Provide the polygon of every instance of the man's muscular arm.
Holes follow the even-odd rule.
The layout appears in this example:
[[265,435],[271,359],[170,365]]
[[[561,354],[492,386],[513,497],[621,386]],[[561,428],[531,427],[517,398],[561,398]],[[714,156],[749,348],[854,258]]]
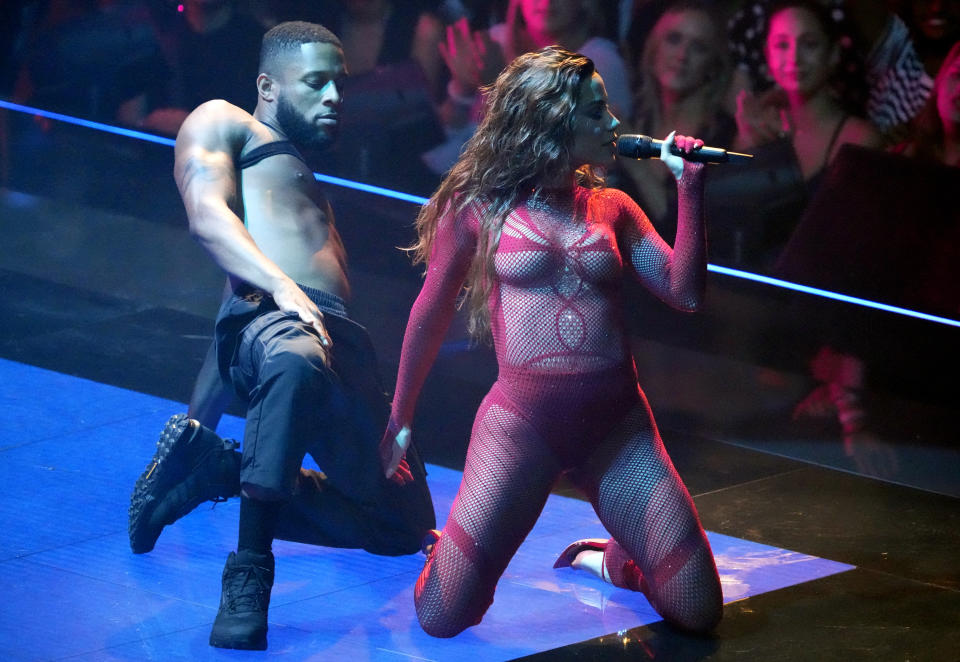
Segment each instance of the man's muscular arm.
[[176,139],[174,176],[187,213],[191,234],[232,278],[241,280],[270,294],[280,309],[287,312],[296,312],[302,320],[314,326],[326,346],[330,341],[322,322],[322,314],[317,307],[287,275],[259,249],[241,220],[233,210],[238,194],[236,162],[243,147],[252,137],[253,116],[225,101],[212,101],[199,106],[184,122]]

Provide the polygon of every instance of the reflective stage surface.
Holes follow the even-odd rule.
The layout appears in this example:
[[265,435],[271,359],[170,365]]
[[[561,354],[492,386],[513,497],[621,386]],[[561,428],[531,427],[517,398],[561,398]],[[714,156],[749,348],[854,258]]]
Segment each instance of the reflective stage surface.
[[[0,361],[1,424],[20,444],[4,448],[0,476],[5,487],[4,523],[9,534],[0,546],[0,583],[8,597],[0,648],[5,659],[189,660],[242,658],[249,653],[212,650],[206,642],[219,599],[219,571],[235,540],[238,501],[198,509],[165,531],[153,553],[137,556],[129,553],[123,500],[153,446],[139,431],[160,429],[169,413],[183,408],[177,403],[12,362]],[[572,537],[599,537],[605,534],[587,502],[555,495],[500,582],[494,604],[482,624],[453,639],[433,639],[420,630],[413,608],[413,587],[423,556],[377,557],[360,551],[328,549],[283,542],[274,545],[278,569],[270,609],[270,652],[298,659],[503,660],[538,652],[660,620],[641,595],[618,589],[569,569],[552,569],[553,562]],[[850,570],[852,566],[711,532],[711,540],[728,602]],[[456,494],[460,472],[430,465],[429,478],[441,524]],[[222,435],[242,437],[242,421],[231,417],[221,425]],[[56,394],[57,405],[31,394]]]

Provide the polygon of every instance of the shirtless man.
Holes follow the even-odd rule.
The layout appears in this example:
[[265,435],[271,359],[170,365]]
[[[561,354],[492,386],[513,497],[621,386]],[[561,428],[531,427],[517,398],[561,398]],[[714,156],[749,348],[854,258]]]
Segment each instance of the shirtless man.
[[[347,317],[346,304],[350,294],[345,253],[328,203],[298,149],[322,148],[336,135],[345,67],[339,39],[323,27],[295,21],[275,26],[264,37],[257,87],[258,101],[253,115],[222,100],[205,102],[187,117],[176,140],[174,173],[188,216],[191,233],[228,274],[232,292],[223,302],[216,323],[217,358],[222,377],[248,406],[242,453],[199,423],[181,415],[172,418],[158,442],[156,454],[136,484],[130,506],[130,541],[134,553],[149,552],[163,529],[204,500],[241,495],[238,550],[229,554],[223,573],[220,606],[209,644],[225,648],[265,649],[269,598],[274,576],[273,538],[336,547],[362,548],[376,554],[397,555],[417,552],[424,534],[436,524],[420,458],[410,455],[398,478],[384,478],[378,446],[389,411],[376,372],[376,359],[366,331]],[[300,467],[306,453],[310,453],[323,472]]]

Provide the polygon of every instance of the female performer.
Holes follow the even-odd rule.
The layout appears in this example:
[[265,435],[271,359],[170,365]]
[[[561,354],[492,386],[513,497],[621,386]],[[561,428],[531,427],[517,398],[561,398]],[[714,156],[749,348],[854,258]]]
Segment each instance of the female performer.
[[604,188],[597,167],[613,163],[618,120],[608,108],[604,83],[587,57],[553,46],[515,58],[493,84],[482,123],[461,157],[417,219],[416,259],[427,263],[426,281],[413,307],[406,330],[390,424],[380,448],[385,471],[391,477],[409,438],[416,400],[454,314],[459,293],[465,285],[473,333],[491,333],[500,373],[476,415],[458,496],[441,535],[435,539],[415,588],[416,612],[426,633],[448,638],[479,622],[492,601],[497,580],[537,519],[555,482],[564,473],[587,495],[612,539],[577,542],[562,553],[559,564],[591,568],[615,585],[642,591],[666,620],[687,630],[708,631],[720,620],[722,600],[715,562],[690,496],[666,454],[645,397],[639,388],[624,323],[621,274],[627,268],[666,303],[683,310],[695,310],[703,296],[706,270],[702,167],[670,154],[666,146],[676,144],[683,153],[699,148],[702,141],[670,134],[661,156],[679,182],[679,230],[674,250],[662,240],[640,208],[621,191]]

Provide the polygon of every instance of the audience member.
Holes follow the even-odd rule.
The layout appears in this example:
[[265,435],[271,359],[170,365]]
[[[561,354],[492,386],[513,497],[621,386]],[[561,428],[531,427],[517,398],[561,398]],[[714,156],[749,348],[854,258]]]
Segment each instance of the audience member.
[[418,63],[426,77],[431,94],[437,99],[441,98],[442,82],[445,67],[437,49],[444,35],[444,25],[434,13],[423,10],[420,2],[395,2],[388,0],[341,0],[334,9],[327,26],[341,37],[348,68],[352,76],[362,75],[378,67],[412,60]]
[[755,147],[778,137],[789,136],[805,182],[810,186],[827,165],[839,145],[849,143],[870,146],[880,146],[880,136],[869,122],[853,115],[840,101],[831,86],[840,58],[840,37],[835,24],[822,6],[811,0],[788,0],[775,6],[769,17],[766,33],[765,59],[775,85],[765,93],[754,94],[742,89],[738,95],[737,108],[738,144],[746,148]]
[[[838,89],[849,102],[859,106],[865,101],[866,112],[872,123],[884,133],[894,132],[912,119],[922,106],[933,84],[916,52],[909,30],[900,17],[877,0],[820,0],[837,32],[840,46],[837,79]],[[764,38],[771,8],[777,0],[749,0],[729,21],[728,28],[735,65],[734,79],[727,105],[731,110],[736,107],[735,95],[741,89],[762,92],[775,84],[767,68]]]
[[266,31],[282,22],[294,21],[298,20],[318,23],[324,25],[331,22],[331,18],[334,14],[334,9],[328,2],[305,2],[301,0],[247,0],[246,10]]
[[174,136],[191,110],[207,100],[222,99],[249,111],[256,103],[256,87],[250,82],[256,78],[263,27],[252,18],[239,10],[236,0],[182,0],[182,10],[177,15],[160,19],[161,40],[172,72],[160,99],[143,98],[140,107],[130,113],[131,120],[147,130]]
[[919,55],[927,72],[932,76],[940,69],[946,55],[952,46],[960,37],[960,0],[892,0],[892,3],[903,20],[909,27]]
[[440,51],[450,72],[448,95],[441,112],[448,134],[448,141],[423,155],[424,161],[434,173],[445,173],[458,157],[462,146],[475,130],[482,109],[481,88],[491,83],[508,62],[520,54],[537,50],[549,45],[558,45],[589,57],[603,73],[611,109],[617,116],[628,117],[632,115],[632,101],[627,67],[615,42],[604,36],[607,29],[605,18],[611,13],[605,9],[610,3],[606,0],[600,6],[589,0],[510,0],[504,21],[494,25],[488,30],[472,30],[467,20],[462,19],[447,29],[446,40],[440,44]]
[[[655,22],[634,63],[637,71],[634,117],[622,128],[621,133],[635,132],[659,137],[675,130],[684,135],[697,135],[710,145],[730,145],[735,137],[736,125],[733,117],[721,107],[730,81],[730,66],[722,19],[710,3],[703,0],[681,0],[670,5]],[[618,163],[633,185],[638,201],[664,238],[671,243],[675,234],[676,190],[669,172],[659,161],[619,159]],[[631,51],[642,42],[630,39]]]
[[[829,164],[844,143],[878,148],[882,143],[881,136],[869,122],[854,115],[854,111],[836,92],[831,80],[841,62],[839,50],[843,37],[824,5],[806,0],[794,0],[771,5],[765,34],[765,62],[774,84],[769,90],[758,95],[740,91],[737,116],[740,147],[750,149],[778,142],[789,144],[805,193],[795,216],[762,219],[777,230],[766,233],[761,264],[765,267],[775,260],[811,195],[817,190]],[[825,311],[816,320],[804,319],[816,348],[808,368],[816,387],[794,408],[793,418],[833,418],[842,436],[845,451],[860,471],[887,477],[897,464],[871,428],[864,396],[869,370],[862,353],[864,340],[859,326],[846,310],[841,315]],[[840,215],[833,220],[842,224]]]
[[948,52],[936,77],[932,94],[916,119],[913,137],[909,140],[894,147],[893,151],[909,156],[917,157],[955,167],[960,166],[960,40]]
[[550,45],[558,45],[589,57],[603,73],[611,110],[617,115],[627,117],[632,116],[632,103],[628,70],[616,44],[610,37],[615,36],[615,31],[609,32],[610,1],[598,2],[590,0],[510,0],[505,21],[493,26],[489,35],[501,48],[507,62],[518,55]]
[[763,94],[756,96],[742,89],[737,98],[737,124],[739,145],[753,147],[785,134],[790,137],[804,179],[811,187],[816,177],[823,172],[839,145],[846,143],[869,146],[880,146],[880,137],[875,128],[866,120],[856,116],[840,102],[830,84],[840,60],[840,37],[835,31],[835,25],[820,4],[808,0],[788,0],[775,5],[767,25],[765,54],[767,66],[775,86]]
[[22,41],[33,16],[37,13],[37,3],[26,0],[9,0],[0,4],[0,96],[7,98],[12,96],[14,84],[16,80],[18,59],[22,56],[23,45]]
[[840,146],[845,143],[873,147],[881,145],[881,137],[874,127],[841,102],[832,84],[840,59],[840,36],[826,9],[813,0],[794,0],[777,4],[770,13],[765,36],[765,56],[768,69],[775,82],[774,86],[761,94],[740,90],[736,117],[738,129],[736,145],[740,151],[756,152],[757,157],[749,168],[730,169],[720,174],[721,190],[712,192],[719,197],[726,195],[722,190],[738,191],[740,203],[729,208],[747,205],[744,210],[716,224],[727,245],[714,247],[745,267],[766,270],[776,258],[796,224],[811,193],[815,191],[823,173]]
[[[169,72],[144,0],[38,0],[19,3],[18,32],[11,47],[16,75],[11,100],[34,107],[109,124],[124,123],[126,107],[151,94]],[[36,116],[25,122],[26,116],[17,113],[16,130],[0,138],[0,164],[6,184],[28,191],[43,191],[44,195],[71,203],[104,206],[125,212],[148,200],[155,202],[165,194],[143,177],[131,183],[129,171],[122,166],[134,159],[139,163],[150,155],[144,144],[134,141],[112,140],[97,132]],[[6,168],[12,157],[18,167]]]
[[134,1],[99,2],[95,0],[52,0],[47,3],[24,8],[22,31],[17,40],[22,50],[13,96],[15,100],[42,108],[106,122],[115,121],[123,106],[131,99],[150,92],[155,80],[163,80],[166,70],[157,37],[142,4]]

